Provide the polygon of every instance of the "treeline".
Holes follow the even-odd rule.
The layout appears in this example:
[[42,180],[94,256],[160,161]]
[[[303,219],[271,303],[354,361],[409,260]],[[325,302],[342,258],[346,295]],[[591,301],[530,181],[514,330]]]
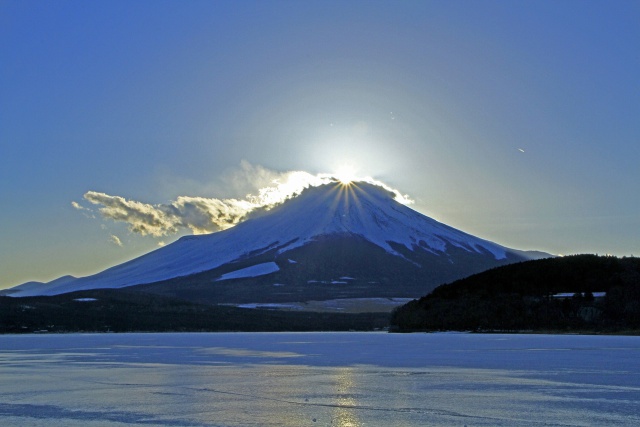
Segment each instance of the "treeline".
[[[563,331],[626,332],[640,331],[640,258],[587,255],[577,255],[523,262],[493,269],[439,287],[426,296],[400,307],[392,314],[391,329],[403,332],[414,331],[444,331],[448,330],[465,331]],[[562,292],[569,297],[559,297]]]
[[200,305],[177,299],[121,289],[104,289],[77,292],[55,296],[14,298],[0,296],[0,333],[67,332],[142,332],[245,331],[313,331],[372,330],[388,327],[389,313],[371,313],[355,314],[303,312],[245,309],[223,306]]

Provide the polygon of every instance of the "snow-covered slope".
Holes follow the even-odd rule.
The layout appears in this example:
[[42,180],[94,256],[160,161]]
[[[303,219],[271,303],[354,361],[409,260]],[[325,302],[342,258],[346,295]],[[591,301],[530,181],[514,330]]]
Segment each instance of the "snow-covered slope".
[[302,246],[323,236],[342,235],[358,236],[382,248],[389,253],[401,257],[394,248],[403,245],[409,250],[421,249],[437,255],[447,256],[447,249],[453,247],[472,253],[489,254],[497,260],[504,259],[510,250],[494,243],[470,235],[440,223],[413,210],[395,201],[393,194],[379,186],[363,182],[359,182],[346,186],[336,182],[306,189],[298,196],[257,217],[248,220],[230,229],[212,234],[184,237],[171,244],[130,261],[88,277],[37,286],[19,287],[12,289],[11,296],[51,295],[80,290],[99,288],[117,288],[159,281],[209,270],[239,259],[250,254],[254,255],[275,249],[280,253]]
[[31,281],[20,285],[13,288],[2,291],[1,295],[8,295],[6,296],[16,295],[20,292],[20,296],[27,294],[29,292],[34,292],[35,295],[39,295],[43,288],[47,288],[57,286],[77,280],[77,278],[73,276],[69,275],[65,275],[46,283],[42,282],[35,281]]

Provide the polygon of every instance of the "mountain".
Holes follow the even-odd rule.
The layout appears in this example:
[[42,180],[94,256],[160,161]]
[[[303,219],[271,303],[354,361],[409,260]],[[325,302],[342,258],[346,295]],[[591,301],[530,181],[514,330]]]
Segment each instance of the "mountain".
[[335,182],[306,189],[299,195],[232,228],[212,234],[188,236],[140,257],[88,277],[60,280],[41,285],[30,283],[8,290],[5,294],[15,297],[61,294],[80,290],[123,287],[201,302],[220,303],[306,301],[312,299],[375,297],[416,297],[424,294],[439,284],[464,277],[490,268],[531,258],[539,258],[541,254],[517,251],[470,235],[429,218],[394,200],[394,194],[379,186],[364,181],[346,185]]
[[77,278],[70,275],[66,275],[46,283],[44,282],[33,281],[27,282],[18,286],[6,290],[0,291],[0,295],[11,295],[15,294],[26,295],[30,292],[32,292],[36,295],[40,294],[43,288],[51,288],[76,280]]

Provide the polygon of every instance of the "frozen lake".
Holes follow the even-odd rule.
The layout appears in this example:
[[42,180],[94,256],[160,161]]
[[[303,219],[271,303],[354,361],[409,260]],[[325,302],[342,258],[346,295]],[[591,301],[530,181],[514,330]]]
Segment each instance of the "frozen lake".
[[450,334],[317,333],[206,333],[198,334],[84,334],[0,336],[0,426],[310,426],[623,426],[640,425],[640,337]]

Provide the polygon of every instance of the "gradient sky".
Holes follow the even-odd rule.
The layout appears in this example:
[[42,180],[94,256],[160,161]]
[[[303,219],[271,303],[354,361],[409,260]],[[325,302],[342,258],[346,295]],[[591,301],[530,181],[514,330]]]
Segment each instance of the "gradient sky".
[[170,203],[180,196],[229,198],[256,192],[266,178],[285,171],[332,172],[345,163],[411,196],[414,209],[464,231],[516,249],[537,249],[559,254],[586,253],[640,255],[640,4],[636,1],[230,1],[0,1],[0,289],[32,280],[47,281],[65,274],[86,275],[137,256],[189,231],[158,237],[133,233],[122,223],[103,218],[83,196],[89,190],[154,205]]

